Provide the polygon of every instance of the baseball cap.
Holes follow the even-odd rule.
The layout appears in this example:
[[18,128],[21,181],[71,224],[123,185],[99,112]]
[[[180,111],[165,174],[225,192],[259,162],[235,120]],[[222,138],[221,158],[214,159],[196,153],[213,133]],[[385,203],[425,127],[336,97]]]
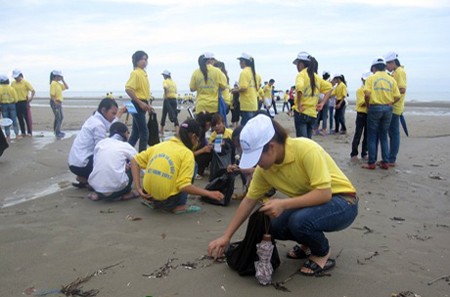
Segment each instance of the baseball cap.
[[0,81],[2,82],[4,82],[10,79],[8,77],[7,75],[0,74]]
[[366,79],[372,75],[372,72],[365,72],[363,74],[362,72],[361,78],[364,80],[368,80]]
[[304,61],[311,61],[311,58],[309,53],[305,52],[301,51],[303,52],[299,52],[296,59],[293,62],[293,64],[297,65],[297,61],[301,60]]
[[12,72],[12,77],[15,78],[19,77],[22,72],[18,69],[14,69]]
[[51,73],[55,76],[63,76],[62,71],[60,70],[53,70]]
[[384,57],[385,61],[387,62],[391,62],[397,59],[398,58],[398,54],[397,54],[394,52],[391,52],[387,53]]
[[378,65],[376,64],[381,64],[386,65],[385,59],[384,58],[380,56],[381,57],[376,57],[378,58],[374,59],[371,66]]
[[241,158],[239,166],[241,168],[251,168],[257,164],[261,156],[264,147],[273,137],[275,134],[275,130],[271,118],[266,115],[260,114],[253,118],[248,121],[242,130],[240,136],[240,144],[243,152]]
[[171,75],[170,71],[166,70],[165,70],[160,74],[167,76],[171,76]]
[[236,59],[242,59],[250,61],[252,60],[252,58],[249,54],[245,53],[243,53]]
[[215,59],[215,57],[213,53],[209,52],[205,52],[204,54],[203,52],[203,59]]

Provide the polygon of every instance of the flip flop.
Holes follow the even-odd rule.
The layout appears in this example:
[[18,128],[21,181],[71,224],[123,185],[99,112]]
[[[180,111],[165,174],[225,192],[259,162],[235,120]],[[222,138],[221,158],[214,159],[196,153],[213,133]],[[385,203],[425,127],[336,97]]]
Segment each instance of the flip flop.
[[315,262],[309,259],[304,263],[303,267],[312,270],[312,273],[307,273],[300,270],[298,271],[302,274],[308,276],[316,276],[321,274],[335,267],[336,263],[335,259],[328,259],[326,263],[323,268],[321,267]]
[[[135,199],[141,196],[139,194],[137,191],[133,191],[129,193],[122,196],[121,200],[125,201]],[[129,195],[130,193],[131,195],[129,197],[125,198],[125,196]]]
[[80,188],[86,188],[88,187],[88,183],[84,183],[80,182],[76,183],[74,182],[71,184],[75,187]]
[[177,211],[173,211],[173,213],[179,215],[177,214],[193,213],[201,211],[201,207],[195,205],[191,205],[182,210]]
[[304,259],[308,258],[311,254],[311,251],[308,249],[306,253],[299,245],[295,245],[287,254],[286,257],[292,259]]
[[141,199],[141,204],[142,204],[147,207],[151,209],[154,209],[154,207],[152,203],[144,199]]

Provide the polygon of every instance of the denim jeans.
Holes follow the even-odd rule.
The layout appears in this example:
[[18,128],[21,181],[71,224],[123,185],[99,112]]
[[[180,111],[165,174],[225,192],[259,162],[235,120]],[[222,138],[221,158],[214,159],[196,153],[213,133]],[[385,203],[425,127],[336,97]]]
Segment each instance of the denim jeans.
[[396,158],[399,151],[400,145],[400,115],[392,114],[392,116],[389,129],[389,137],[390,141],[389,146],[389,163],[394,163],[396,162]]
[[57,104],[52,100],[50,100],[50,105],[54,114],[54,123],[53,127],[55,135],[58,136],[60,133],[61,135],[61,127],[63,119],[64,118],[62,108],[62,104]]
[[160,201],[158,200],[153,199],[153,205],[155,209],[159,209],[168,210],[168,211],[172,210],[178,206],[186,205],[188,196],[188,194],[184,192],[181,192],[177,194],[170,197],[165,200]]
[[311,139],[312,137],[312,130],[313,126],[316,121],[316,118],[314,118],[305,114],[294,111],[294,120],[296,133],[296,137],[306,137]]
[[256,112],[250,111],[241,111],[241,125],[244,126],[248,121],[249,120],[255,116],[256,114]]
[[378,140],[379,138],[381,149],[382,161],[389,164],[389,156],[388,133],[392,115],[392,106],[386,105],[370,105],[368,109],[367,121],[368,137],[368,153],[369,157],[368,164],[370,165],[375,163],[377,159],[378,149]]
[[[2,114],[3,118],[10,118],[13,122],[13,127],[16,137],[19,133],[19,128],[18,130],[17,120],[16,107],[15,103],[11,103],[13,104],[1,104],[2,110]],[[5,126],[5,133],[7,137],[10,137],[10,126]]]
[[321,257],[326,255],[329,251],[329,246],[328,239],[325,237],[324,232],[331,232],[343,230],[352,224],[358,213],[358,204],[351,204],[342,198],[341,194],[334,194],[329,202],[321,205],[296,209],[286,210],[278,217],[271,220],[272,233],[273,239],[286,240],[293,240],[300,244],[304,244],[310,248],[313,255]]
[[335,107],[333,106],[329,106],[328,109],[329,122],[330,128],[330,134],[333,129],[334,113]]
[[361,157],[364,158],[367,154],[367,149],[368,151],[367,144],[367,114],[365,113],[357,112],[357,114],[355,124],[355,131],[352,143],[352,146],[351,157],[359,155],[358,154],[358,147],[360,143],[361,137],[363,134],[362,148],[361,153]]
[[[346,102],[344,101],[341,106],[340,108],[335,110],[335,124],[336,124],[335,128],[335,132],[338,133],[340,131],[344,131],[343,132],[347,130],[345,122],[345,118]],[[342,128],[339,130],[341,124]]]
[[138,105],[133,102],[134,105],[137,111],[137,113],[131,115],[133,116],[132,131],[128,141],[130,145],[134,147],[139,139],[139,152],[146,150],[149,136],[149,132],[147,127],[146,118],[146,112],[141,109]]

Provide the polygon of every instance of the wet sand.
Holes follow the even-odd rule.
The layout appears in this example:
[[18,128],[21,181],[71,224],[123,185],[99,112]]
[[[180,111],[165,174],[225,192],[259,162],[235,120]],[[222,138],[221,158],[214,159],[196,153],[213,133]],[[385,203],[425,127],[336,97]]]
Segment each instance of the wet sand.
[[[326,276],[318,278],[296,275],[288,279],[302,264],[302,260],[289,260],[284,255],[294,243],[279,241],[277,245],[282,263],[272,279],[277,282],[288,280],[284,285],[290,292],[277,291],[274,287],[261,287],[253,277],[240,277],[225,264],[203,259],[209,241],[221,235],[238,205],[239,201],[233,201],[229,207],[207,205],[192,197],[190,203],[203,206],[202,212],[188,215],[172,215],[151,210],[141,205],[138,200],[112,203],[94,202],[87,199],[88,190],[73,188],[70,184],[74,179],[67,167],[67,156],[76,131],[93,110],[86,108],[66,108],[63,126],[69,137],[58,141],[49,133],[39,131],[51,131],[53,115],[49,107],[33,107],[35,137],[15,140],[0,159],[0,296],[21,296],[47,292],[113,264],[121,264],[105,270],[82,285],[84,290],[99,289],[98,296],[270,296],[277,295],[318,296],[387,296],[404,291],[411,291],[422,296],[450,296],[449,278],[427,283],[441,276],[450,274],[450,209],[449,178],[450,116],[409,115],[407,119],[410,136],[406,138],[403,132],[398,166],[387,171],[383,170],[368,171],[360,168],[361,164],[350,162],[350,150],[355,113],[347,113],[348,135],[332,135],[314,137],[334,158],[356,187],[360,197],[359,214],[352,226],[343,231],[329,234],[333,257],[337,257],[337,266]],[[281,114],[276,117],[293,135],[293,119]],[[166,266],[163,277],[147,277],[157,274],[159,268]],[[243,235],[246,228],[241,228],[232,240],[239,240]],[[183,110],[179,119],[186,119],[187,113]],[[237,182],[235,191],[242,192],[241,185]],[[31,198],[36,199],[23,203],[7,206]],[[203,187],[207,181],[201,180],[197,184]]]

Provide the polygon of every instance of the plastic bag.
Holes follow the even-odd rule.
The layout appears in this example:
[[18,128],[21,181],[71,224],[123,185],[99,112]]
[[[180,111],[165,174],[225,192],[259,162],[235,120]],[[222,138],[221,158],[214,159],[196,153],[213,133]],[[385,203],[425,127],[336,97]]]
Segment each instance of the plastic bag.
[[149,146],[152,146],[156,144],[160,143],[159,133],[157,117],[157,114],[153,112],[149,112],[149,119],[147,125],[148,130],[149,134],[148,143]]

